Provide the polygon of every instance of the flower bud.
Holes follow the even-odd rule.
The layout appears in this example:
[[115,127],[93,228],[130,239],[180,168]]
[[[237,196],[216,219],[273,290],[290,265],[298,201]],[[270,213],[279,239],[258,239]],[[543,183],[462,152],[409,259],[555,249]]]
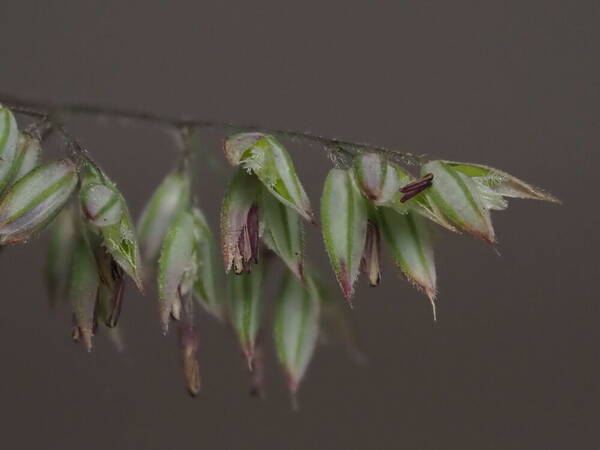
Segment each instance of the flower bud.
[[308,277],[304,285],[288,273],[286,273],[283,282],[275,312],[274,325],[274,331],[277,355],[287,374],[289,390],[294,396],[305,373],[313,354],[317,340],[319,331],[320,300],[318,291],[312,279]]
[[70,159],[64,159],[43,165],[35,169],[16,182],[7,192],[0,202],[0,244],[14,243],[25,241],[45,227],[63,208],[76,186],[78,177],[75,165]]
[[179,319],[183,297],[189,294],[194,284],[197,270],[194,240],[194,222],[191,214],[187,211],[181,211],[173,221],[169,229],[162,245],[159,261],[159,268],[158,281],[160,308],[160,319],[164,334],[168,331],[169,316]]
[[68,295],[74,311],[74,319],[73,338],[77,341],[82,340],[89,352],[92,348],[92,338],[94,334],[96,326],[96,314],[97,294],[99,283],[99,279],[96,264],[91,250],[85,238],[80,234],[75,244],[71,268]]
[[252,150],[256,143],[265,137],[264,133],[254,132],[247,132],[229,136],[224,143],[224,148],[225,156],[229,163],[234,166],[238,166],[248,159],[252,157]]
[[101,227],[115,224],[120,221],[122,214],[122,202],[119,194],[112,189],[108,185],[100,183],[90,183],[83,187],[80,192],[81,208],[86,219],[90,224]]
[[63,209],[50,226],[51,230],[46,261],[46,280],[50,305],[53,308],[65,300],[71,267],[74,247],[78,234],[75,211],[72,206],[68,206]]
[[312,211],[308,197],[301,184],[290,156],[285,148],[272,136],[254,132],[255,133],[242,133],[229,137],[225,142],[225,153],[228,160],[234,166],[240,165],[247,170],[254,173],[273,195],[285,205],[295,210],[309,222],[317,223]]
[[172,172],[166,177],[152,195],[143,212],[138,223],[138,234],[144,258],[148,261],[154,260],[158,254],[164,237],[171,222],[178,212],[189,206],[190,198],[190,180],[188,176],[179,172]]
[[382,205],[392,200],[399,190],[402,184],[406,183],[410,179],[408,174],[395,165],[389,162],[378,153],[363,153],[356,157],[354,161],[354,173],[357,184],[366,197],[376,205]]
[[101,169],[87,161],[82,168],[82,185],[80,191],[80,197],[83,214],[90,227],[96,227],[101,237],[102,244],[115,261],[134,281],[139,289],[143,291],[142,282],[142,266],[136,234],[125,199],[114,184]]
[[507,173],[491,167],[477,164],[445,161],[443,162],[449,166],[472,179],[478,183],[478,188],[486,187],[500,196],[527,199],[532,199],[560,203],[560,200],[541,189],[535,187]]
[[434,179],[430,192],[432,200],[445,216],[455,224],[464,230],[490,243],[496,242],[491,220],[490,213],[481,194],[474,181],[464,174],[442,161],[432,161],[422,166],[422,173],[433,173]]
[[17,155],[15,159],[15,162],[13,182],[18,180],[38,166],[41,158],[41,146],[39,140],[25,133],[20,133],[17,148]]
[[232,270],[237,274],[249,272],[252,263],[258,263],[259,239],[258,202],[260,187],[255,177],[239,170],[234,176],[229,186],[224,198],[221,215],[221,232],[222,250],[226,273]]
[[381,208],[379,216],[379,222],[385,238],[389,246],[396,264],[408,279],[428,296],[431,302],[435,320],[436,275],[433,248],[429,231],[422,218],[414,213],[400,214],[389,208]]
[[367,228],[367,204],[355,185],[350,172],[338,169],[332,169],[329,173],[325,182],[321,203],[322,233],[329,258],[342,291],[347,299],[351,298],[354,290],[353,286],[358,274],[362,256],[365,246],[365,240]]
[[280,257],[294,274],[301,280],[303,279],[304,240],[302,219],[298,213],[277,200],[269,191],[263,188],[260,204],[261,237],[267,246]]
[[15,167],[14,163],[17,155],[17,147],[19,134],[15,118],[9,109],[0,105],[0,194],[3,192],[13,178],[15,171]]
[[194,296],[200,301],[207,311],[219,319],[224,318],[225,312],[225,296],[222,288],[221,271],[219,270],[218,253],[213,235],[204,216],[200,210],[192,208],[192,217],[194,224],[194,230],[197,261],[197,267],[196,280],[194,284]]
[[228,312],[229,318],[239,340],[250,370],[252,370],[256,343],[261,321],[263,299],[261,293],[263,277],[263,267],[258,264],[252,272],[238,275],[229,275],[229,308]]

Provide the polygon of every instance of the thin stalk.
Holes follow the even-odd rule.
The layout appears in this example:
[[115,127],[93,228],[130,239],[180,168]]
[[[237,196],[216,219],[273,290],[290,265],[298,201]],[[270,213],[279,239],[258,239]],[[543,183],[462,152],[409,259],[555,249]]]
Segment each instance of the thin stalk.
[[[374,152],[379,153],[395,161],[410,165],[421,164],[421,157],[413,154],[371,144],[327,137],[313,133],[282,129],[271,129],[249,124],[203,119],[185,116],[175,116],[94,104],[35,101],[0,93],[0,103],[4,104],[16,112],[37,117],[58,117],[67,115],[82,116],[94,116],[119,121],[125,120],[145,123],[169,129],[213,129],[231,131],[259,131],[287,138],[298,139],[322,145],[328,152],[335,151],[352,155],[364,152]],[[60,132],[65,135],[63,126]]]

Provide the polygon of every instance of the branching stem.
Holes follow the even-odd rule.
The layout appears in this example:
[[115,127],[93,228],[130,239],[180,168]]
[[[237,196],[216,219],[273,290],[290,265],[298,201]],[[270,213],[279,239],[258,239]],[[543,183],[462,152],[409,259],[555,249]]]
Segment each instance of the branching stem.
[[67,115],[88,116],[93,116],[116,120],[136,121],[155,125],[172,130],[188,129],[192,130],[209,128],[233,131],[259,131],[287,138],[298,139],[322,145],[329,152],[333,151],[352,155],[364,152],[374,152],[379,153],[396,162],[411,165],[420,164],[422,158],[416,155],[370,144],[349,141],[336,138],[331,138],[308,132],[277,129],[270,129],[253,125],[214,120],[207,120],[182,116],[178,117],[148,112],[92,104],[66,103],[35,101],[0,93],[0,103],[4,104],[16,112],[40,118],[49,118],[53,124],[57,125],[57,130],[73,145],[74,149],[80,156],[89,157],[85,148],[66,131],[64,125],[54,118]]

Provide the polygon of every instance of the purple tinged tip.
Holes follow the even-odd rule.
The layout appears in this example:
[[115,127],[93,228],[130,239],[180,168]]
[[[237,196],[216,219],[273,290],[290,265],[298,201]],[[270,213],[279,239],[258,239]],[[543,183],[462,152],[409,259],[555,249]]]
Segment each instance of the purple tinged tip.
[[381,264],[380,237],[379,229],[376,223],[368,220],[367,229],[365,242],[365,246],[361,260],[361,271],[369,276],[369,284],[373,287],[378,286],[381,280],[381,274],[380,270]]
[[360,180],[359,182],[359,186],[368,199],[373,202],[377,202],[381,194],[381,191],[375,192],[369,185],[365,183]]
[[493,229],[487,230],[487,232],[482,231],[467,227],[463,225],[463,229],[470,234],[492,245],[497,244],[497,241]]
[[294,412],[298,411],[299,407],[297,398],[297,394],[299,387],[299,381],[288,369],[286,372],[288,389],[290,393],[291,407]]
[[[250,273],[252,263],[257,264],[259,259],[259,225],[258,206],[254,203],[248,211],[245,222],[237,238],[237,245],[234,247],[233,254],[226,258],[226,273],[231,267],[236,274]],[[228,265],[227,261],[230,261]]]
[[347,278],[340,278],[339,280],[342,291],[350,308],[354,308],[354,305],[352,303],[352,296],[354,293],[354,288],[353,290],[352,285],[350,282]]
[[345,261],[341,260],[340,263],[340,270],[337,274],[338,281],[342,291],[351,308],[353,307],[351,299],[354,293],[352,280],[350,279],[350,275],[347,270],[347,265],[346,267]]
[[306,217],[311,225],[318,226],[320,225],[313,211],[309,208],[310,209],[306,209],[305,212]]

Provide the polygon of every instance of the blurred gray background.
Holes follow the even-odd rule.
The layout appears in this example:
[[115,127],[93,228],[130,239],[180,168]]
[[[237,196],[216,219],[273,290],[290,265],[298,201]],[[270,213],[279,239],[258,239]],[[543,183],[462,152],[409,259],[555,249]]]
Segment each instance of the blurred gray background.
[[[564,206],[512,200],[509,210],[494,215],[501,257],[481,241],[440,232],[437,241],[439,284],[438,324],[433,324],[428,303],[386,264],[383,285],[373,291],[360,282],[353,313],[369,360],[363,367],[353,363],[339,346],[321,347],[300,391],[300,412],[292,412],[280,369],[270,355],[267,399],[261,402],[248,397],[245,363],[229,330],[202,316],[201,321],[203,392],[193,400],[184,391],[174,336],[160,336],[154,289],[142,297],[129,285],[121,323],[127,348],[120,356],[105,336],[98,336],[92,355],[69,342],[69,312],[49,313],[42,281],[46,235],[26,246],[9,248],[0,257],[1,300],[0,327],[0,431],[5,448],[85,449],[154,449],[177,448],[236,449],[599,449],[598,426],[598,174],[599,116],[599,2],[525,1],[280,2],[5,1],[0,2],[0,91],[33,99],[99,103],[159,112],[255,123],[266,127],[304,130],[443,158],[478,162],[498,167],[550,190],[564,201]],[[68,125],[125,192],[135,214],[173,163],[176,151],[170,137],[152,127],[73,118]],[[214,225],[228,171],[217,144],[222,135],[211,133],[200,141],[212,158],[198,167],[200,202]],[[315,206],[329,164],[321,148],[292,142],[290,149]],[[329,274],[317,230],[311,230],[308,254]]]

